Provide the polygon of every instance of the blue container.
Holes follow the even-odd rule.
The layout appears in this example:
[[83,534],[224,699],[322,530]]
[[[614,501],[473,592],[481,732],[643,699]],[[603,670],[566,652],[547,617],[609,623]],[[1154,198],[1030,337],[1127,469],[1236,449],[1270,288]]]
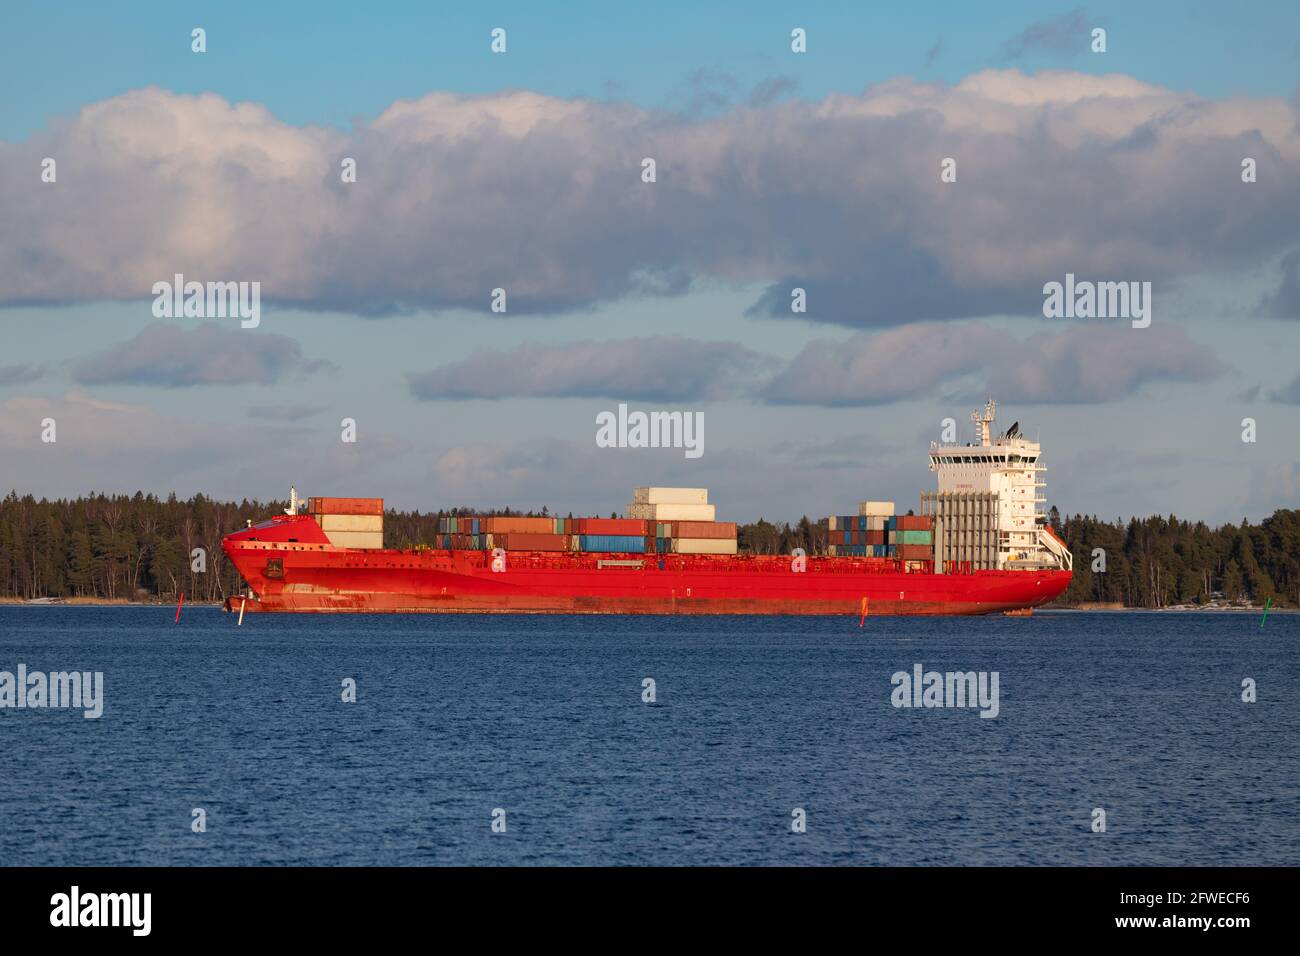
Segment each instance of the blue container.
[[865,556],[867,545],[843,545],[837,546],[837,555],[848,556]]
[[478,518],[472,518],[472,525],[471,534],[477,536],[480,532],[480,523]]
[[886,523],[886,529],[893,532],[897,527],[897,516],[892,516],[887,518]]
[[656,553],[663,554],[670,552],[669,539],[660,537],[661,538],[656,538]]
[[887,557],[887,546],[882,544],[872,545],[873,550],[872,553],[874,557],[882,558]]
[[627,535],[583,535],[579,537],[580,551],[589,552],[645,553],[645,539],[639,536]]

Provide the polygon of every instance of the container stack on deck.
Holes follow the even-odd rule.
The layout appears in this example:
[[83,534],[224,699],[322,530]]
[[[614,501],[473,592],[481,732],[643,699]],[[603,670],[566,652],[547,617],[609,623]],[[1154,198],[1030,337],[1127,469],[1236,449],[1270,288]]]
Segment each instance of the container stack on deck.
[[904,561],[931,561],[934,557],[933,519],[929,516],[921,515],[905,515],[891,518],[887,531],[891,541],[897,549],[897,556]]
[[544,551],[571,551],[571,540],[575,535],[578,519],[566,518],[485,515],[465,516],[448,516],[440,519],[437,546],[444,549],[467,550],[489,550],[500,547],[515,550]]
[[581,517],[577,518],[523,517],[483,515],[441,517],[435,546],[444,549],[560,552],[625,553],[736,554],[736,524],[714,521],[714,506],[707,503],[707,489],[638,488],[626,518]]
[[708,503],[708,491],[704,488],[643,487],[634,489],[634,501],[628,506],[627,514],[630,519],[644,519],[647,523],[647,549],[660,554],[716,554],[733,555],[737,553],[737,530],[734,522],[717,522],[715,506]]
[[931,517],[910,515],[896,516],[893,502],[865,501],[859,503],[858,515],[832,516],[827,519],[829,554],[839,556],[862,556],[899,559],[907,561],[925,561],[933,559],[933,525]]
[[897,557],[896,551],[889,541],[887,523],[893,519],[895,505],[891,502],[879,502],[865,501],[859,503],[859,515],[832,516],[827,519],[829,536],[828,554],[840,556]]
[[338,547],[362,549],[379,549],[383,547],[383,498],[372,498],[308,497],[308,512],[320,526],[332,544]]

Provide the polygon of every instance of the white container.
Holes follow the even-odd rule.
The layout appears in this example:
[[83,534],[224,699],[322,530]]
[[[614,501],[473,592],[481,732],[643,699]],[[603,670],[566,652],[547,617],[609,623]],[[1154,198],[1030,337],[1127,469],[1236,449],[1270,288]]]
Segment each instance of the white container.
[[362,532],[334,531],[326,533],[330,543],[338,547],[357,549],[383,549],[383,532]]
[[702,505],[708,503],[708,492],[706,488],[648,487],[634,489],[634,503],[641,504],[697,504]]
[[717,539],[679,538],[673,540],[672,548],[675,553],[684,554],[716,554],[735,555],[737,551],[737,541],[733,539]]
[[331,532],[378,532],[382,534],[383,528],[383,515],[348,515],[322,514],[317,516],[317,520],[320,526],[327,534]]
[[887,517],[872,515],[867,515],[866,520],[867,530],[882,531],[886,529]]
[[626,513],[627,518],[660,521],[703,521],[712,522],[716,520],[716,510],[714,505],[708,504],[651,504],[634,502],[628,506]]
[[884,501],[860,501],[858,514],[861,516],[882,516],[887,517],[895,515],[895,503]]
[[841,530],[837,528],[838,520],[836,516],[831,516],[827,518],[828,522],[828,530],[832,531]]

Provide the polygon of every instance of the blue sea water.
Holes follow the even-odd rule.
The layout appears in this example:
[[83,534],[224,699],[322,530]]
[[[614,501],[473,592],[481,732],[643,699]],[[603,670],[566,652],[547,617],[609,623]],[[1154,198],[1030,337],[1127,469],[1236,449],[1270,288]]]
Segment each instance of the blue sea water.
[[[544,616],[249,616],[241,627],[219,610],[157,607],[0,607],[0,669],[103,671],[103,717],[85,720],[81,711],[0,709],[0,863],[8,865],[674,864],[1246,864],[1300,864],[1300,615],[1216,613],[1040,613],[1028,619],[833,618],[693,618]],[[899,709],[891,706],[891,675],[919,663],[933,670],[998,671],[1000,715],[983,720],[975,709]],[[191,832],[191,809],[206,810],[207,832]],[[807,832],[791,832],[792,809],[806,810]],[[1257,681],[1258,703],[1240,700],[1246,677]],[[1091,831],[1094,807],[1107,811],[1106,833]],[[343,679],[356,680],[357,703],[342,702]],[[491,832],[493,809],[505,809],[506,833]],[[656,703],[641,700],[646,677],[656,681]]]

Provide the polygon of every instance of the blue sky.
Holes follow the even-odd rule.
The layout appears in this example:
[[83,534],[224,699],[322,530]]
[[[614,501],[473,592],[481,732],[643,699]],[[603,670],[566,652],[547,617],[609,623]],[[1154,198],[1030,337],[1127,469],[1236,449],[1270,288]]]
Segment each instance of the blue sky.
[[[395,99],[418,97],[433,89],[475,93],[524,88],[563,97],[617,98],[648,107],[680,107],[689,76],[701,70],[728,73],[745,90],[778,73],[797,79],[799,95],[814,99],[904,75],[954,83],[972,72],[1009,63],[1004,46],[1032,23],[1078,10],[1085,21],[1109,29],[1106,58],[1087,56],[1086,36],[1072,55],[1050,47],[1029,50],[1015,61],[1025,69],[1068,68],[1097,73],[1112,71],[1207,96],[1293,93],[1300,64],[1300,6],[1283,0],[1239,6],[1206,1],[1057,5],[1033,2],[893,4],[748,2],[743,4],[662,2],[653,5],[580,1],[561,4],[396,2],[377,5],[232,2],[208,3],[136,2],[129,5],[6,3],[6,41],[0,71],[7,88],[24,92],[0,102],[0,137],[26,136],[54,117],[72,114],[84,104],[154,83],[179,92],[216,92],[229,99],[261,102],[288,123],[348,125],[357,117],[373,117]],[[809,55],[795,62],[788,54],[788,32],[796,25],[809,30]],[[486,35],[495,25],[508,28],[509,56],[492,58]],[[207,28],[211,41],[205,58],[191,56],[187,37],[194,25]]]
[[[1300,10],[1295,4],[1105,4],[898,5],[810,4],[514,5],[391,4],[380,10],[299,4],[12,5],[0,43],[0,82],[23,93],[0,103],[0,260],[0,449],[10,485],[40,495],[137,489],[266,498],[294,481],[304,493],[383,495],[399,506],[502,505],[607,512],[624,506],[635,483],[709,485],[722,518],[792,518],[844,510],[861,498],[895,498],[907,506],[934,483],[923,462],[944,416],[962,421],[987,390],[1047,446],[1051,503],[1106,516],[1161,511],[1225,522],[1264,515],[1300,498],[1297,279],[1296,121]],[[1152,279],[1158,291],[1153,330],[1088,330],[1043,319],[1033,289],[1069,269],[1101,279]],[[266,294],[261,328],[198,333],[199,320],[173,320],[178,336],[160,334],[147,286],[176,272],[219,279],[262,278]],[[695,463],[672,451],[596,450],[593,418],[623,399],[638,407],[704,410],[707,452]],[[624,394],[599,394],[563,361],[565,351],[597,344],[602,363],[630,363]],[[788,403],[769,384],[785,368],[825,383],[842,377],[854,399]],[[481,399],[420,398],[407,377],[448,370],[481,386]],[[538,385],[501,370],[502,356],[533,344]],[[948,150],[958,153],[959,182],[941,193],[934,165]],[[793,316],[780,307],[792,284],[810,288],[810,313]],[[339,155],[360,157],[356,188],[333,184]],[[486,312],[487,291],[499,283],[513,291],[507,316]],[[643,187],[635,160],[657,151],[662,180]],[[59,158],[59,184],[33,185],[41,156]],[[1258,153],[1260,182],[1244,187],[1235,165]],[[35,441],[45,414],[61,421],[56,447]],[[339,443],[340,418],[357,419],[361,441]],[[488,32],[508,30],[508,54],[490,54]],[[1107,53],[1088,52],[1091,27],[1107,29]],[[789,51],[794,26],[808,30],[808,54]],[[208,53],[189,51],[193,26],[207,29]],[[1259,442],[1240,442],[1244,416],[1259,421]]]

